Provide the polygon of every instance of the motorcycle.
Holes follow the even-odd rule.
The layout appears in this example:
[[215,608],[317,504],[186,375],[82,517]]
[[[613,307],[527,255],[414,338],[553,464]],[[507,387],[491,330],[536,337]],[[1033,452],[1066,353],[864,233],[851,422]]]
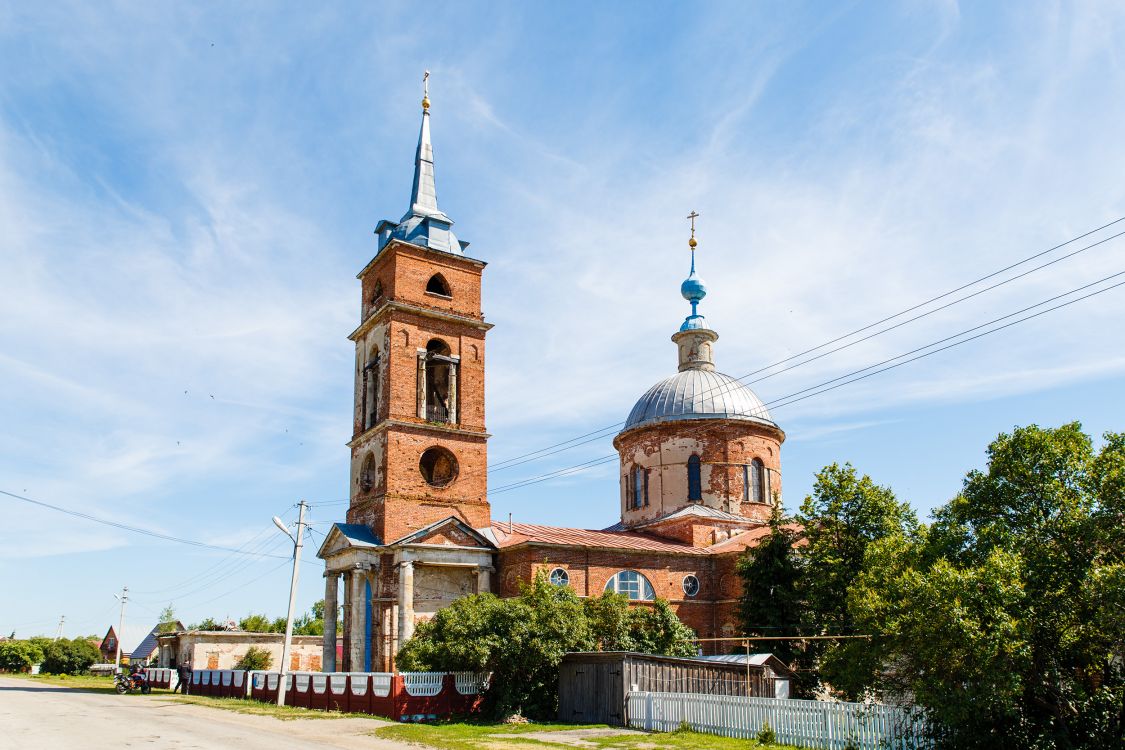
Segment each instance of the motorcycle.
[[144,674],[139,672],[130,674],[118,673],[115,677],[115,691],[119,694],[138,692],[142,694],[149,694],[152,689]]

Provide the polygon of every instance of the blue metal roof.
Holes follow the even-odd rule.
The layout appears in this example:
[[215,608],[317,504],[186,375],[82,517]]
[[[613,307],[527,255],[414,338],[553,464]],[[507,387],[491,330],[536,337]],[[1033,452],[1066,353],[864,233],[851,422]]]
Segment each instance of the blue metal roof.
[[336,523],[335,526],[353,545],[362,546],[382,546],[382,542],[367,525],[360,524]]
[[415,159],[415,167],[410,207],[397,224],[385,219],[376,228],[379,252],[392,238],[434,250],[462,256],[469,243],[460,241],[451,230],[453,220],[440,209],[437,201],[433,151],[431,140],[428,101],[428,96],[423,105],[422,119]]

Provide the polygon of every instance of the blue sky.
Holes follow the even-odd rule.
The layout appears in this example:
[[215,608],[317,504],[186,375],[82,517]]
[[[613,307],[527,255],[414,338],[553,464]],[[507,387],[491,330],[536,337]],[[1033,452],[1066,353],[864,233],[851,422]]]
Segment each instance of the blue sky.
[[[1124,215],[1125,13],[1119,3],[683,4],[645,4],[407,3],[308,5],[9,4],[0,8],[0,420],[0,489],[177,536],[285,555],[287,543],[268,522],[303,497],[314,503],[314,541],[345,509],[352,358],[348,335],[359,317],[357,273],[374,253],[373,226],[407,208],[422,71],[429,68],[439,200],[473,255],[487,261],[483,307],[489,320],[487,414],[493,463],[623,420],[637,397],[676,366],[671,336],[688,310],[677,289],[687,270],[685,214],[699,210],[699,270],[712,292],[700,308],[719,335],[718,368],[737,377],[932,297]],[[890,372],[773,411],[788,436],[782,455],[785,503],[796,508],[824,464],[848,459],[926,514],[957,492],[966,470],[982,465],[988,440],[1017,424],[1080,421],[1093,433],[1124,429],[1123,287]],[[113,593],[126,583],[136,592],[129,615],[150,619],[170,601],[186,621],[258,611],[283,615],[289,579],[283,558],[233,558],[107,528],[0,497],[8,531],[0,555],[0,632],[48,632],[65,613],[70,634],[102,631],[117,618]],[[1124,237],[1081,253],[987,294],[752,386],[768,402],[1125,269]],[[494,518],[599,528],[617,520],[616,467],[610,465],[492,496]],[[490,475],[494,488],[612,453],[607,439]],[[318,565],[302,566],[301,608],[322,595]]]

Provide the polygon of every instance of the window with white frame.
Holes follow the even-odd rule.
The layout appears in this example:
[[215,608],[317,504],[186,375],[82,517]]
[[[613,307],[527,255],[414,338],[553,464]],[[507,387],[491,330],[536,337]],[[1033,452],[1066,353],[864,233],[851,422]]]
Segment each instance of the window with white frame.
[[622,594],[631,600],[651,600],[655,598],[655,592],[649,580],[636,571],[628,570],[622,570],[608,580],[604,591]]
[[549,575],[549,580],[551,584],[560,587],[566,587],[569,583],[569,576],[566,570],[559,568],[554,568]]

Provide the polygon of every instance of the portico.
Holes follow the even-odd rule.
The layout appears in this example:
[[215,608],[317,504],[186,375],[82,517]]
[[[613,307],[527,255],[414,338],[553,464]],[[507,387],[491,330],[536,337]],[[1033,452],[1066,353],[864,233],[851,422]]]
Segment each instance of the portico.
[[[401,643],[412,636],[417,623],[427,620],[439,609],[468,594],[491,591],[495,546],[485,537],[454,516],[429,525],[387,545],[381,544],[368,527],[354,524],[334,524],[317,555],[325,561],[325,626],[323,663],[325,671],[391,671],[394,657]],[[336,661],[338,637],[335,620],[327,613],[337,611],[342,580],[344,595],[342,664]]]

